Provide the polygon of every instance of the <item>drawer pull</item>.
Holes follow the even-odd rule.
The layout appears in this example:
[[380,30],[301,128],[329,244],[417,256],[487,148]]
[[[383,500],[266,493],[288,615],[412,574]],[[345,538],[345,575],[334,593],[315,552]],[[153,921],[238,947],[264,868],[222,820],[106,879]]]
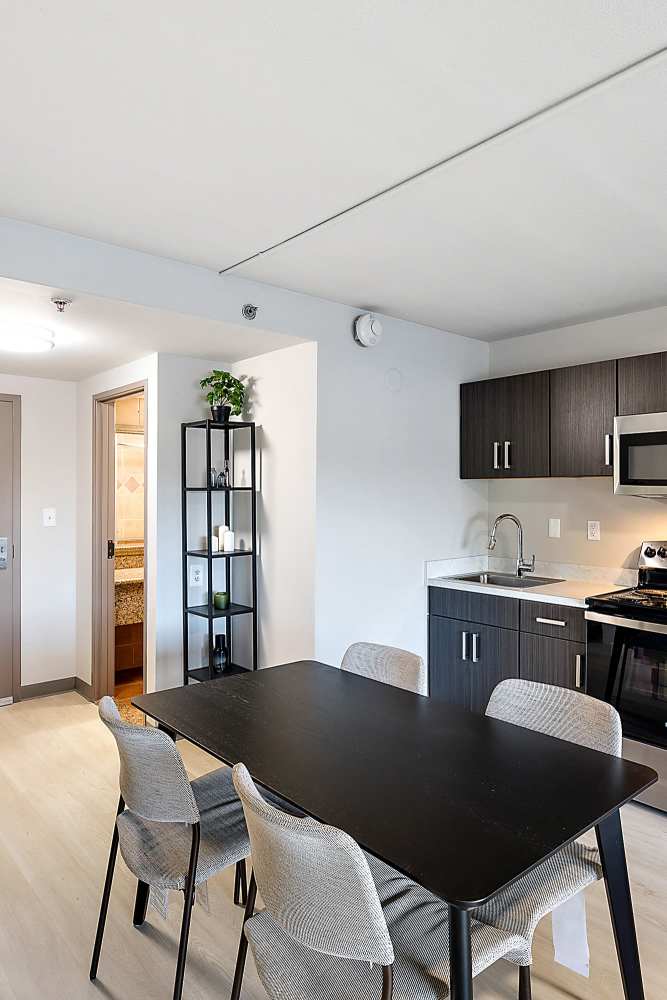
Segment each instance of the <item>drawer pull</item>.
[[540,617],[536,617],[535,620],[538,623],[558,626],[559,627],[566,627],[567,623],[566,621],[559,620]]

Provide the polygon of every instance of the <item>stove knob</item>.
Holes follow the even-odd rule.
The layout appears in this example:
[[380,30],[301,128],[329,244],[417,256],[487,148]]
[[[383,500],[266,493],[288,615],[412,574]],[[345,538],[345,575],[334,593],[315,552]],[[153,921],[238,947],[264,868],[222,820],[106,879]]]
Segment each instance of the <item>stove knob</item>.
[[657,551],[657,555],[662,559],[666,558],[667,556],[667,549],[663,546],[661,546]]
[[656,556],[656,550],[652,547],[648,546],[644,551],[644,555],[648,558],[652,558]]

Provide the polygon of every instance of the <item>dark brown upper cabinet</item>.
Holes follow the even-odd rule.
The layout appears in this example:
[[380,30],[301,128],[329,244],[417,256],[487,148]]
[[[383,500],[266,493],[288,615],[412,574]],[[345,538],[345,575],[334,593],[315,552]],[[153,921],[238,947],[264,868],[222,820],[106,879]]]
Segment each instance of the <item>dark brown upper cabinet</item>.
[[627,415],[657,412],[667,412],[667,352],[618,359],[618,415]]
[[461,479],[542,477],[549,476],[549,372],[539,372],[461,385],[461,428],[460,457]]
[[609,476],[613,474],[612,456],[613,424],[616,411],[616,361],[606,361],[551,370],[550,375],[551,448],[551,477]]

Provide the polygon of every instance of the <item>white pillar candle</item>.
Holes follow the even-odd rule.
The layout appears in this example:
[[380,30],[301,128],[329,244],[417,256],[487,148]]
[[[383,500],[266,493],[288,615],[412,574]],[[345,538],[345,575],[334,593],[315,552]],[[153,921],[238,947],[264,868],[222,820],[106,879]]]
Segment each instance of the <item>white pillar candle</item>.
[[224,534],[229,530],[228,525],[224,524],[219,526],[218,530],[219,550],[223,552]]
[[225,531],[223,538],[223,552],[233,552],[235,547],[235,536],[233,531],[229,529]]

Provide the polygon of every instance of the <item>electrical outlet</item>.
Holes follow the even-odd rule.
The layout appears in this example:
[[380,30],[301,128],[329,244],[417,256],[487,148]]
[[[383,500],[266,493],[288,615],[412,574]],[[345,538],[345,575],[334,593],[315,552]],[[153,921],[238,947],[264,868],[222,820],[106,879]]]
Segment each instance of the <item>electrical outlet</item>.
[[549,518],[548,525],[548,537],[553,538],[560,538],[561,531],[560,524],[560,518]]
[[190,587],[203,587],[203,575],[201,566],[193,565],[190,568]]
[[42,508],[43,526],[48,527],[56,526],[56,509],[52,507],[48,508]]
[[601,541],[601,527],[599,521],[593,521],[589,520],[587,523],[587,537],[589,541]]

